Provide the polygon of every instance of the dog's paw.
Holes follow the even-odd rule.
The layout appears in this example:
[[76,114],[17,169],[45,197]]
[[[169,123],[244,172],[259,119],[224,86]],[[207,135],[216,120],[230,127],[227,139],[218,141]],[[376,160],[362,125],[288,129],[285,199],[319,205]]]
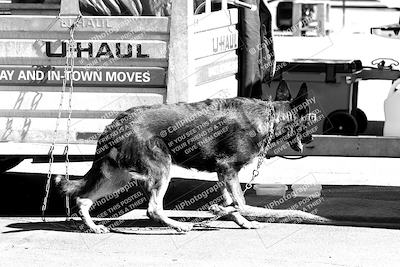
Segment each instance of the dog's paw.
[[232,206],[225,207],[217,204],[214,204],[209,207],[209,211],[213,213],[216,216],[225,216],[237,211],[237,208]]
[[240,226],[245,229],[259,229],[264,227],[265,226],[261,223],[257,221],[248,221],[246,222],[241,225]]
[[214,204],[209,207],[209,211],[213,213],[215,215],[222,212],[224,209],[225,208],[217,204]]
[[187,232],[191,231],[194,225],[191,223],[185,223],[181,222],[178,224],[173,226],[174,229],[178,232]]
[[108,228],[106,226],[102,225],[96,225],[95,227],[91,227],[90,230],[92,232],[98,234],[103,234],[108,233],[110,232]]

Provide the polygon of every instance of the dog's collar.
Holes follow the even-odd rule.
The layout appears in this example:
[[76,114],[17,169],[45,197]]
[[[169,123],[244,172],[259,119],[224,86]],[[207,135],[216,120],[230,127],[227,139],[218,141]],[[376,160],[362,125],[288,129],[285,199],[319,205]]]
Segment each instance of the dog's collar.
[[267,107],[267,114],[268,114],[267,118],[268,130],[264,140],[263,141],[263,146],[262,148],[265,152],[266,153],[270,147],[271,144],[275,138],[276,110],[275,106],[274,106],[272,101],[269,101],[269,105]]
[[274,132],[274,130],[276,121],[276,110],[275,106],[274,106],[272,101],[271,100],[267,108],[268,120],[267,118],[268,124],[268,131],[270,134],[271,130],[273,134]]

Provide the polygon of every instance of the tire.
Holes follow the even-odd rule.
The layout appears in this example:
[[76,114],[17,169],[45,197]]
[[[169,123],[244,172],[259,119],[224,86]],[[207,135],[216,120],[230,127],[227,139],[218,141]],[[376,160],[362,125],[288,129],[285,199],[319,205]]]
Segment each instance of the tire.
[[357,122],[358,126],[358,134],[363,133],[365,132],[368,126],[368,119],[366,115],[361,109],[357,108],[353,110],[352,114],[355,118]]
[[358,126],[356,118],[354,116],[343,110],[338,110],[329,114],[325,120],[324,119],[323,128],[323,133],[327,135],[343,135],[352,136],[357,135],[358,131]]
[[13,168],[23,161],[23,159],[19,158],[4,158],[0,159],[0,174],[5,172]]

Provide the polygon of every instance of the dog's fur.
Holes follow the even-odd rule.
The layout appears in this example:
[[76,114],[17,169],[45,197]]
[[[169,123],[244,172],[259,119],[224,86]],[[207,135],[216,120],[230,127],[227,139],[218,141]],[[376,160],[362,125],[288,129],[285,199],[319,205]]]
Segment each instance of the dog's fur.
[[[272,133],[274,138],[294,133],[294,128],[310,122],[306,119],[308,111],[304,109],[295,114],[290,113],[293,106],[303,103],[307,97],[307,88],[304,83],[298,95],[293,101],[286,83],[282,82],[277,90],[275,101],[266,101],[245,98],[215,99],[194,103],[182,103],[166,105],[135,107],[120,114],[105,130],[99,139],[94,162],[92,167],[83,179],[69,181],[60,175],[56,180],[66,194],[75,197],[83,220],[94,233],[101,233],[109,231],[105,227],[94,223],[89,214],[89,210],[94,201],[119,189],[133,179],[144,180],[150,193],[148,208],[148,216],[180,231],[190,231],[192,224],[175,221],[167,217],[163,211],[163,198],[170,181],[169,172],[172,163],[187,168],[194,168],[200,171],[217,172],[219,180],[225,182],[222,193],[226,206],[235,205],[240,210],[245,208],[245,199],[238,180],[238,172],[258,155],[264,140]],[[243,228],[258,228],[258,224],[247,220],[237,211],[228,216]],[[302,146],[298,133],[288,138],[293,149],[300,151]],[[179,150],[177,137],[184,138],[187,146]],[[196,140],[195,136],[200,134],[204,129],[207,134]],[[192,146],[193,150],[185,150]]]

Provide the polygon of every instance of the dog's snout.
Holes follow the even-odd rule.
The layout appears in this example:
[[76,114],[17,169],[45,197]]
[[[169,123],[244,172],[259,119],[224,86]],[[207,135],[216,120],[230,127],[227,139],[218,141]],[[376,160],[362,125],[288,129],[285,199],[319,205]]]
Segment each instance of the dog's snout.
[[314,136],[311,135],[307,136],[302,139],[302,143],[304,144],[308,144],[312,142],[313,141],[313,137]]

